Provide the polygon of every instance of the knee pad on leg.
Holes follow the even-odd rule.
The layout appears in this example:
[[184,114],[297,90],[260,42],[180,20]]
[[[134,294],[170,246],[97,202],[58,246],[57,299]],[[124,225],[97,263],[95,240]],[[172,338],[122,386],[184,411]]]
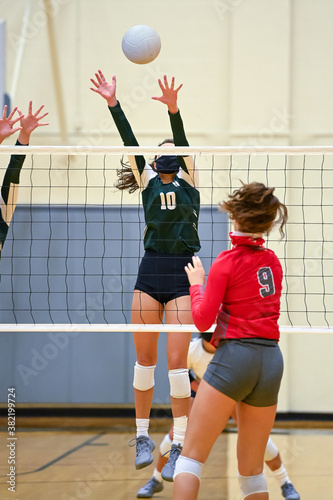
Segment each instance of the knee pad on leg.
[[159,450],[161,455],[163,455],[168,458],[169,457],[169,453],[167,452],[170,452],[172,444],[172,440],[170,439],[169,434],[166,434],[163,439],[160,445]]
[[263,493],[268,492],[267,484],[264,473],[263,471],[261,474],[253,476],[243,476],[239,474],[238,477],[240,487],[243,498],[245,498],[256,493]]
[[177,369],[169,370],[170,392],[170,396],[178,399],[190,397],[191,393],[189,374],[188,369],[180,368],[182,369]]
[[150,366],[145,366],[139,365],[136,361],[134,368],[134,372],[133,387],[138,390],[142,391],[146,391],[154,387],[155,383],[154,376],[154,372],[156,365]]
[[271,439],[272,438],[269,438],[266,448],[264,458],[265,461],[270,461],[277,457],[277,456],[279,452],[277,447]]
[[197,477],[200,482],[203,464],[202,463],[190,458],[180,455],[176,462],[175,470],[174,474],[173,479],[179,474],[184,473],[191,474]]

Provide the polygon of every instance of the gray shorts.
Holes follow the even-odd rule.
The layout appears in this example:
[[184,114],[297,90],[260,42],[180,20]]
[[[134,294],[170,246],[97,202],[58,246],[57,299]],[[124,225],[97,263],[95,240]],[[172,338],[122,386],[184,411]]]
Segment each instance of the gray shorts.
[[277,402],[279,389],[283,371],[283,357],[277,342],[263,339],[247,339],[235,340],[234,339],[221,341],[203,377],[206,382],[219,391],[238,402],[242,401],[252,406],[263,407],[275,405]]

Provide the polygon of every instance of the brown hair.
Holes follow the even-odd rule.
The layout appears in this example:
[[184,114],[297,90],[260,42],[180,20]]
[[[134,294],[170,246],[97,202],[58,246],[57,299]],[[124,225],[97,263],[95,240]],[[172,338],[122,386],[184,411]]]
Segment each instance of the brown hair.
[[229,200],[220,204],[220,208],[228,213],[230,218],[238,223],[241,231],[248,233],[269,233],[274,225],[279,225],[279,230],[282,238],[284,235],[284,227],[287,221],[288,215],[287,207],[273,194],[275,188],[270,188],[261,183],[255,182],[247,184],[242,183],[242,187],[236,190],[229,196]]
[[[131,193],[135,192],[139,187],[131,168],[128,162],[124,162],[123,158],[120,160],[122,168],[117,170],[118,181],[115,185],[116,188],[120,190],[127,190]],[[163,144],[168,143],[174,144],[174,139],[166,139],[157,145],[162,146]],[[155,171],[154,164],[157,157],[155,154],[154,160],[149,164]]]

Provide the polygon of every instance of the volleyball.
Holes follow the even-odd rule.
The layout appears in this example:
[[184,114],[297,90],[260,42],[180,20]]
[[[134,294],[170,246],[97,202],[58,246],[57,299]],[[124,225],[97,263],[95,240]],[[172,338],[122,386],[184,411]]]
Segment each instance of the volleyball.
[[152,62],[159,54],[161,47],[161,41],[159,35],[152,27],[145,25],[135,25],[126,31],[122,40],[122,49],[127,59],[137,64],[146,64]]

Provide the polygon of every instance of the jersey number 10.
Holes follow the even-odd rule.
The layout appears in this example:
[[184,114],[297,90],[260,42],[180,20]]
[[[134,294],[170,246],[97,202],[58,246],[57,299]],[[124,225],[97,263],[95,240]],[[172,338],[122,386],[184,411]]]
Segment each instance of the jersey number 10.
[[161,200],[161,209],[164,210],[168,209],[169,210],[174,210],[176,207],[176,197],[175,192],[171,192],[165,193],[161,192],[160,194]]

